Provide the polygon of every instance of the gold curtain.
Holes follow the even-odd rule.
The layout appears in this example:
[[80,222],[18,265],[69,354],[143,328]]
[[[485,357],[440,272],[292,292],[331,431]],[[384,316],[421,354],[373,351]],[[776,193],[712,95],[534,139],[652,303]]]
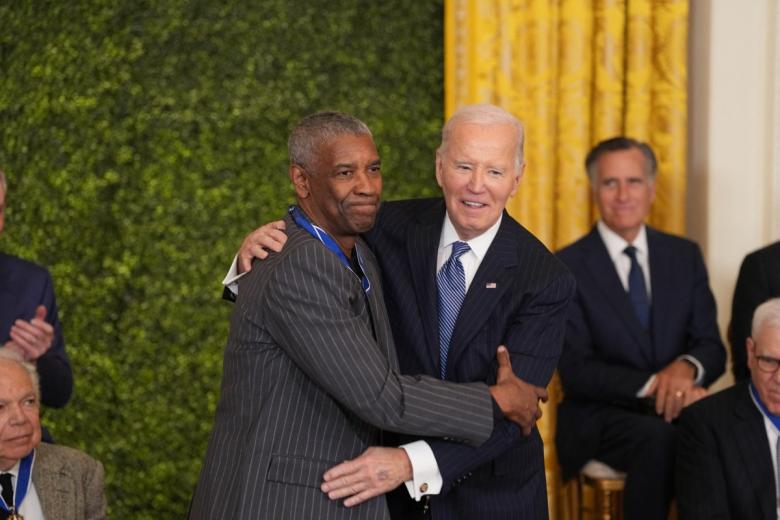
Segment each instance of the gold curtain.
[[[445,108],[447,117],[464,104],[489,102],[499,105],[518,116],[526,127],[526,171],[519,193],[509,204],[510,213],[540,238],[550,249],[558,249],[585,234],[598,216],[591,199],[583,162],[590,147],[600,140],[621,134],[649,142],[660,160],[656,192],[650,224],[678,235],[684,232],[686,124],[688,0],[445,0]],[[539,427],[544,439],[551,518],[563,518],[560,475],[554,451],[555,405],[562,395],[557,379],[551,386],[551,398]]]

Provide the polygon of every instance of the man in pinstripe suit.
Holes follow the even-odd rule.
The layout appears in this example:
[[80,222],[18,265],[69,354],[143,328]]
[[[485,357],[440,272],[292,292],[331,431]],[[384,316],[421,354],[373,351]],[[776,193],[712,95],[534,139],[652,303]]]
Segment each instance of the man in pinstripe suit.
[[291,177],[299,205],[291,207],[285,222],[289,235],[287,246],[241,280],[225,356],[221,397],[201,474],[191,507],[190,518],[272,519],[383,519],[389,517],[385,500],[370,500],[352,509],[330,500],[319,488],[324,471],[338,462],[354,456],[379,441],[377,427],[394,431],[456,438],[465,443],[480,444],[490,436],[497,413],[496,404],[518,422],[528,404],[508,364],[501,369],[498,384],[489,388],[482,383],[456,385],[429,377],[400,376],[382,293],[381,278],[374,256],[358,236],[373,226],[381,190],[380,162],[368,128],[355,118],[337,113],[320,113],[303,119],[292,132],[289,143]]
[[[436,274],[447,259],[455,241],[465,241],[472,250],[462,257],[468,288],[453,331],[444,377],[455,382],[490,381],[493,373],[493,350],[498,343],[505,343],[515,358],[515,373],[533,385],[547,386],[561,350],[565,323],[565,310],[574,288],[572,277],[543,245],[504,211],[505,202],[516,191],[523,169],[522,148],[523,128],[513,116],[494,106],[480,105],[463,108],[446,123],[436,159],[436,175],[445,199],[417,200],[383,203],[375,227],[363,236],[377,255],[385,279],[386,299],[402,373],[440,375],[444,364],[440,358]],[[547,518],[547,509],[542,442],[532,423],[524,425],[526,436],[508,422],[501,423],[489,441],[479,448],[433,439],[415,441],[398,448],[372,448],[362,456],[329,471],[323,488],[333,499],[344,499],[351,505],[392,489],[406,480],[406,488],[390,495],[391,515],[401,520],[429,515],[435,518]],[[239,259],[266,255],[258,246],[277,250],[286,239],[278,221],[256,231],[244,241]],[[406,455],[413,459],[411,469],[406,463]],[[396,478],[379,478],[390,473]]]

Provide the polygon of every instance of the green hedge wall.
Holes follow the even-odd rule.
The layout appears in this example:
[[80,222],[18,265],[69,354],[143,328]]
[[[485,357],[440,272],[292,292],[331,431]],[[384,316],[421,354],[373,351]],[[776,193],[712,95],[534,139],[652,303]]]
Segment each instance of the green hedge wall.
[[305,114],[328,108],[346,111],[364,119],[374,131],[385,168],[385,199],[434,195],[433,154],[442,120],[442,1],[268,0],[254,2],[103,0],[16,0],[0,4],[0,163],[9,176],[8,217],[0,249],[46,265],[52,272],[76,379],[75,397],[63,411],[46,410],[44,419],[59,442],[83,448],[106,465],[110,514],[113,519],[183,518],[198,474],[217,402],[230,305],[220,300],[220,281],[243,235],[256,224],[281,216],[292,195],[286,175],[286,138],[292,124]]

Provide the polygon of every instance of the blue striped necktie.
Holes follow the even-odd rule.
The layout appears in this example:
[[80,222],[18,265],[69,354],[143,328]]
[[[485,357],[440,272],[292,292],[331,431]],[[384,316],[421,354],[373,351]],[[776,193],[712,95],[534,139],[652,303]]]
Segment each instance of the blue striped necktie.
[[439,314],[440,372],[441,379],[445,379],[447,366],[447,360],[450,341],[461,305],[465,296],[465,272],[459,257],[470,250],[467,243],[458,241],[453,244],[450,258],[446,261],[437,275]]
[[643,271],[638,262],[636,254],[638,250],[633,246],[629,245],[624,249],[624,253],[630,258],[631,263],[628,280],[628,292],[630,300],[633,306],[637,317],[640,323],[645,330],[649,329],[650,317],[650,305]]

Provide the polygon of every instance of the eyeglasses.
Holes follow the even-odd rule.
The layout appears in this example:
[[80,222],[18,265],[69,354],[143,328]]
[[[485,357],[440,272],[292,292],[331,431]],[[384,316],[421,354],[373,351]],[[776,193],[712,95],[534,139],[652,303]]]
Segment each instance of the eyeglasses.
[[780,367],[780,359],[759,355],[755,355],[755,360],[756,358],[758,368],[762,371],[768,373],[775,373]]

